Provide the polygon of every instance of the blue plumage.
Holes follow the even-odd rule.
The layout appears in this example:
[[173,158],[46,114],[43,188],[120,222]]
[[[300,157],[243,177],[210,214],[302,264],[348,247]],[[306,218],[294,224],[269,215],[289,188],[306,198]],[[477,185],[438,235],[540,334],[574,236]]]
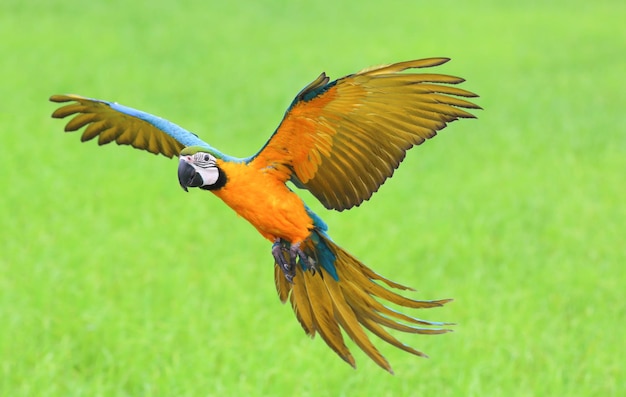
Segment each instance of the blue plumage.
[[451,121],[475,116],[463,109],[481,109],[465,99],[477,96],[466,90],[449,86],[465,81],[458,77],[429,73],[402,72],[408,69],[431,67],[446,63],[448,58],[429,58],[370,68],[331,82],[324,73],[299,92],[287,110],[281,123],[261,150],[251,157],[237,158],[220,152],[189,131],[165,119],[116,103],[72,95],[53,95],[50,101],[67,104],[52,113],[55,118],[73,117],[65,127],[66,132],[85,128],[80,139],[85,141],[97,138],[100,145],[115,142],[169,157],[179,157],[178,179],[183,188],[198,187],[212,192],[253,225],[272,245],[275,286],[282,302],[290,301],[296,317],[309,336],[319,335],[340,357],[354,367],[355,361],[343,339],[344,331],[372,360],[391,373],[391,366],[371,342],[366,330],[393,346],[418,356],[426,355],[401,342],[385,329],[409,333],[438,334],[448,332],[440,327],[446,323],[426,321],[409,316],[384,305],[384,300],[398,307],[417,309],[439,307],[450,300],[421,301],[402,296],[391,289],[407,290],[411,289],[382,277],[335,243],[328,235],[326,223],[302,202],[284,182],[291,181],[297,188],[306,189],[327,208],[342,211],[359,205],[371,197],[399,165],[408,149],[433,137]]

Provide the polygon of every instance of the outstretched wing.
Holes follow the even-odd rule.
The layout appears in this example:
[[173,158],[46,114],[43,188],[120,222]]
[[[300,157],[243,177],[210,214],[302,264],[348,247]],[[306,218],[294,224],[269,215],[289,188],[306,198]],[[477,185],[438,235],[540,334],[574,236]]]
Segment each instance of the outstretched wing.
[[330,82],[324,73],[298,94],[273,136],[251,161],[261,167],[273,167],[282,171],[285,180],[290,179],[298,186],[308,189],[325,207],[342,211],[358,205],[369,198],[393,173],[403,159],[407,150],[434,136],[449,123],[459,118],[475,117],[464,109],[480,109],[480,107],[462,98],[478,97],[473,93],[450,85],[464,82],[462,78],[439,74],[417,73],[399,73],[408,69],[436,66],[448,62],[448,58],[430,58],[399,63],[365,70]]
[[73,102],[58,108],[51,116],[55,118],[64,118],[71,115],[75,115],[73,119],[68,122],[65,128],[66,132],[76,131],[86,126],[81,138],[83,142],[98,137],[98,144],[103,145],[113,141],[121,145],[129,145],[156,154],[162,154],[168,157],[178,156],[180,151],[187,146],[200,146],[214,150],[194,134],[175,124],[159,117],[131,108],[116,103],[73,95],[53,95],[49,100],[58,103]]

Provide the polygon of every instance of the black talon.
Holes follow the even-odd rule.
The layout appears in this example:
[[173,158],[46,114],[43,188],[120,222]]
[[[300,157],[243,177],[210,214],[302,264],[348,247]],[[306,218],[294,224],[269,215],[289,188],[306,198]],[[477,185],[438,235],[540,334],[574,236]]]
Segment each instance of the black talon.
[[300,243],[296,243],[290,247],[290,257],[292,258],[292,262],[295,263],[296,255],[300,262],[306,269],[311,271],[314,276],[317,271],[317,265],[313,257],[307,255],[300,247]]
[[300,247],[301,243],[289,244],[289,242],[281,238],[277,238],[272,245],[272,254],[274,257],[275,261],[281,268],[286,279],[292,284],[296,273],[296,267],[298,262],[314,275],[318,270],[317,264],[313,257],[307,255]]
[[291,261],[287,262],[285,258],[285,254],[291,252],[287,248],[284,240],[280,239],[276,239],[272,246],[272,254],[274,258],[276,263],[280,266],[283,272],[286,279],[291,283],[293,283],[293,279],[295,276],[295,261]]

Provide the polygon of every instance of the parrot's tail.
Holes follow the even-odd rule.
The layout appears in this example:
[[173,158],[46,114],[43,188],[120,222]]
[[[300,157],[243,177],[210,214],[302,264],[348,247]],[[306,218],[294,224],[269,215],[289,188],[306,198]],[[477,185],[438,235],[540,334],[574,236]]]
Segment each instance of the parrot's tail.
[[297,318],[307,334],[312,337],[318,332],[325,342],[344,360],[355,368],[355,360],[344,342],[341,329],[374,361],[380,366],[391,373],[393,372],[388,362],[372,343],[365,332],[364,328],[390,344],[415,355],[426,357],[424,353],[402,343],[388,332],[384,327],[409,333],[424,334],[441,334],[451,330],[439,328],[426,328],[422,326],[438,327],[451,324],[427,321],[408,316],[392,309],[379,302],[379,298],[403,307],[416,309],[438,307],[452,300],[419,301],[407,298],[392,291],[389,287],[404,290],[413,289],[393,282],[377,274],[336,244],[322,232],[315,230],[311,237],[303,242],[301,247],[308,256],[317,260],[317,271],[313,272],[302,266],[296,266],[296,274],[292,284],[288,282],[279,266],[275,264],[275,281],[279,297],[284,304],[289,299]]

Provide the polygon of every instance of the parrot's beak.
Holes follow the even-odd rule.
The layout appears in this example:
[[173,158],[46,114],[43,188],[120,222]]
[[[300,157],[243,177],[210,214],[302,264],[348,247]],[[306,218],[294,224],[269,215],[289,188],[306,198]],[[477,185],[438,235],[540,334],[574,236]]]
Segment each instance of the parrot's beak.
[[198,187],[203,185],[203,180],[200,174],[196,172],[193,166],[189,164],[185,159],[181,159],[179,163],[178,172],[178,176],[179,182],[182,188],[186,191],[188,191],[188,187]]

